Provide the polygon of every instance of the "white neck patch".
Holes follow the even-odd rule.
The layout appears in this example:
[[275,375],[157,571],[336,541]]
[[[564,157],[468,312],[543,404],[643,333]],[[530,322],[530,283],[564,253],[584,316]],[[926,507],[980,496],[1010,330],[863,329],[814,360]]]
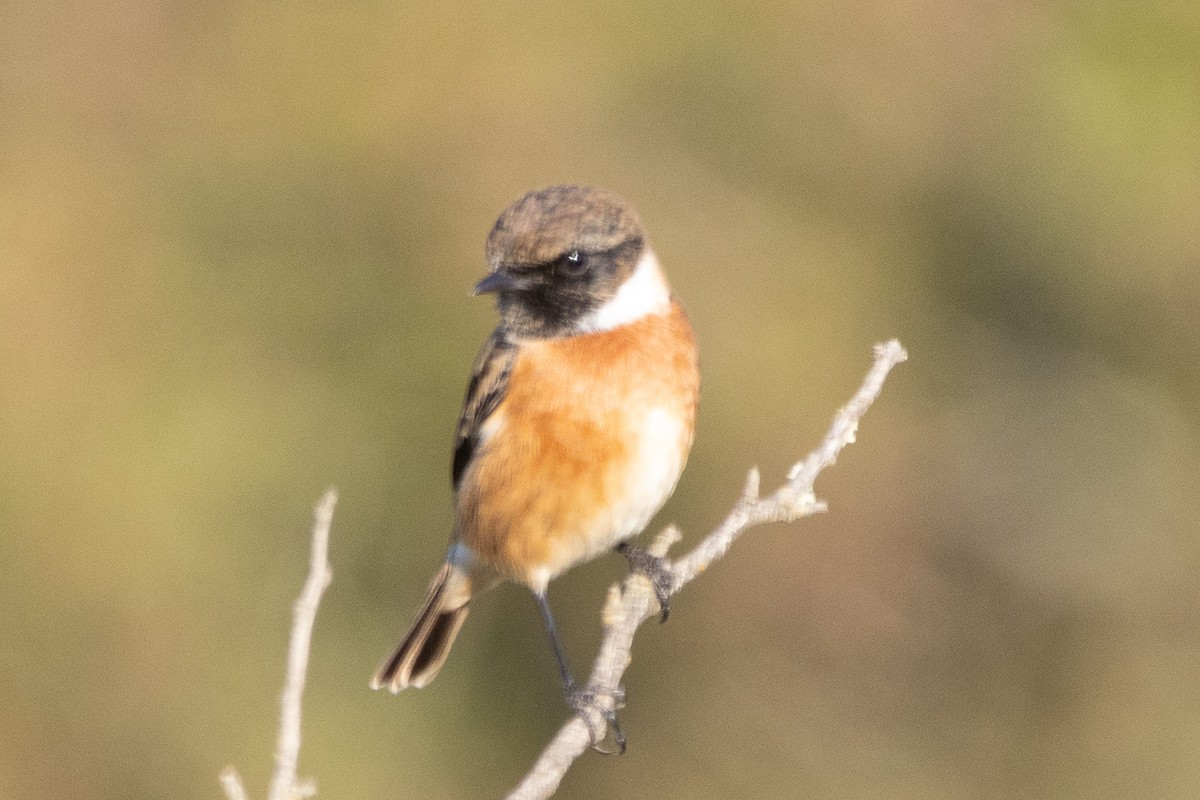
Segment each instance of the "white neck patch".
[[618,289],[614,296],[603,305],[579,320],[578,327],[582,332],[595,332],[611,330],[620,326],[634,322],[650,314],[666,314],[670,308],[670,291],[655,254],[647,247],[632,273]]

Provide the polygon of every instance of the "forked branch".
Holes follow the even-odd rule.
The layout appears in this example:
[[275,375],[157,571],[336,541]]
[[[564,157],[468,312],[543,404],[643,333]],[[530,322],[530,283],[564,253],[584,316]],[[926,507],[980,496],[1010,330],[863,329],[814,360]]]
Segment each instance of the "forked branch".
[[[760,476],[757,469],[751,469],[741,496],[725,520],[686,555],[668,564],[672,575],[671,595],[679,591],[728,551],[733,542],[749,528],[766,523],[791,521],[826,510],[826,504],[815,497],[813,485],[818,475],[835,461],[843,448],[854,441],[859,421],[877,397],[890,370],[908,357],[898,340],[876,345],[874,363],[856,395],[839,411],[820,446],[790,469],[786,481],[768,497],[760,497]],[[630,662],[634,634],[642,622],[657,612],[657,600],[650,582],[640,574],[631,574],[620,587],[611,588],[604,611],[604,637],[588,682],[597,697],[611,709],[614,697],[620,697],[620,681]],[[601,708],[592,708],[588,721],[577,715],[564,724],[519,785],[509,794],[509,800],[540,800],[552,796],[571,765],[592,743],[592,732],[603,732],[607,727]],[[680,533],[672,526],[659,535],[650,547],[652,554],[665,558],[668,548],[680,539]]]
[[[301,800],[315,795],[315,787],[311,781],[297,781],[297,768],[301,737],[301,703],[314,623],[321,598],[332,577],[328,556],[328,542],[333,513],[337,500],[336,490],[329,489],[314,511],[309,575],[294,608],[285,685],[281,703],[281,720],[273,774],[267,800]],[[228,800],[249,800],[238,772],[230,765],[222,771],[220,778]]]

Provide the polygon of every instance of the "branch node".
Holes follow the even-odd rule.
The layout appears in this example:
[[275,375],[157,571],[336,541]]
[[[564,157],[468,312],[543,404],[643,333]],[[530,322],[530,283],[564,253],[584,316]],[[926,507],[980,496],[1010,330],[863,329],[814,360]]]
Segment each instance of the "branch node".
[[222,770],[220,774],[220,781],[228,800],[249,800],[240,776],[235,767],[231,765]]
[[749,470],[740,500],[743,506],[753,506],[759,501],[760,495],[761,474],[758,467],[753,467]]
[[[323,592],[332,580],[332,572],[328,559],[328,543],[333,514],[337,501],[337,489],[329,488],[314,510],[314,521],[312,529],[309,572],[299,597],[293,607],[293,621],[289,643],[285,685],[281,701],[279,736],[276,748],[274,769],[268,792],[268,800],[305,800],[316,795],[316,786],[312,780],[297,781],[296,773],[301,739],[301,703],[314,623]],[[237,770],[231,766],[221,771],[220,780],[228,800],[249,800]]]
[[609,587],[606,600],[602,614],[602,624],[607,629],[612,627],[618,623],[618,621],[623,619],[625,615],[622,601],[623,599],[623,593],[620,584],[614,584]]
[[[674,594],[722,556],[746,529],[768,522],[789,521],[827,510],[827,504],[814,496],[813,482],[824,469],[833,464],[841,450],[854,439],[858,421],[877,397],[891,368],[908,357],[896,339],[875,347],[875,360],[863,382],[848,404],[836,415],[819,448],[790,469],[787,482],[764,499],[760,497],[760,475],[757,468],[750,470],[739,501],[722,523],[689,552],[671,562]],[[603,614],[605,629],[589,683],[590,687],[618,687],[631,657],[631,646],[638,626],[651,614],[651,586],[629,581],[626,592],[611,587]],[[587,724],[574,715],[558,732],[521,783],[509,794],[509,800],[542,800],[552,795],[573,762],[586,751],[590,738]],[[654,543],[656,547],[671,534],[669,528]]]
[[[810,474],[815,474],[820,468],[820,461],[818,453],[814,452],[807,457],[795,463],[789,470],[787,474],[787,482],[794,484],[799,483],[801,484],[808,483],[807,476]],[[843,445],[843,442],[839,436],[836,443],[839,448]],[[834,427],[837,428],[838,422],[835,420]]]
[[650,554],[659,558],[665,558],[671,546],[682,540],[682,534],[676,525],[672,524],[663,530],[654,540],[647,549]]
[[907,360],[908,356],[907,352],[897,339],[892,339],[887,342],[882,344],[876,344],[874,348],[874,353],[877,360],[888,362],[891,365],[899,364]]
[[789,504],[791,513],[795,519],[812,513],[818,502],[812,490],[798,492],[794,491],[790,492]]

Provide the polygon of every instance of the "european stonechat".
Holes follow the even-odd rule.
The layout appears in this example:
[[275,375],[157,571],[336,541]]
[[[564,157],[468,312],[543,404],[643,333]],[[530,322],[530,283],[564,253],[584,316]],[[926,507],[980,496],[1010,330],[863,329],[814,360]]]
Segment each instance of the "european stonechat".
[[589,187],[555,186],[527,194],[502,213],[487,239],[486,254],[491,272],[474,287],[474,294],[496,294],[500,321],[477,357],[457,428],[452,471],[456,513],[448,552],[409,631],[373,677],[372,688],[424,687],[439,672],[466,617],[473,596],[509,579],[531,588],[546,624],[569,703],[576,709],[581,700],[558,640],[546,595],[548,583],[569,568],[625,544],[640,533],[674,490],[692,443],[699,388],[698,358],[693,330],[671,291],[635,211],[617,195]]

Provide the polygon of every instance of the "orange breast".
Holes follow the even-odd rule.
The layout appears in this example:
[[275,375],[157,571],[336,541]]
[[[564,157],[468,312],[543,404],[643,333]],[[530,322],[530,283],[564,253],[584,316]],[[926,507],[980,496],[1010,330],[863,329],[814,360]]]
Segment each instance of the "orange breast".
[[487,565],[538,590],[553,577],[577,562],[591,558],[640,531],[670,494],[690,448],[698,394],[699,377],[694,336],[682,310],[675,304],[668,315],[653,315],[610,331],[522,344],[509,380],[505,398],[485,425],[490,434],[465,475],[458,496],[457,536]]

